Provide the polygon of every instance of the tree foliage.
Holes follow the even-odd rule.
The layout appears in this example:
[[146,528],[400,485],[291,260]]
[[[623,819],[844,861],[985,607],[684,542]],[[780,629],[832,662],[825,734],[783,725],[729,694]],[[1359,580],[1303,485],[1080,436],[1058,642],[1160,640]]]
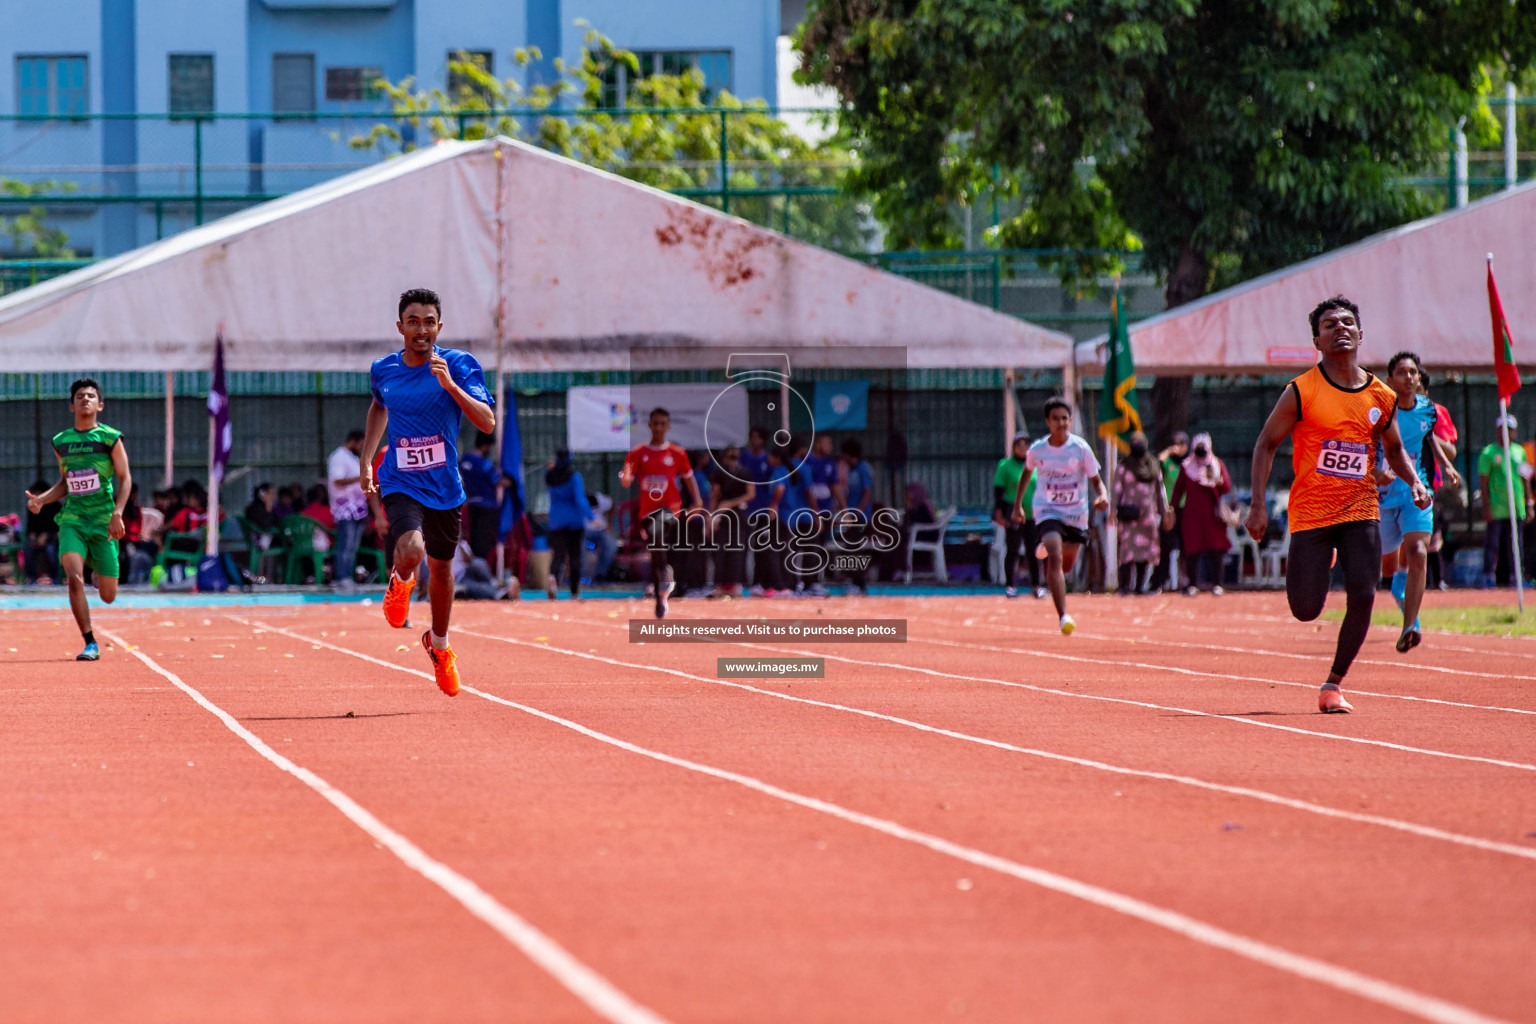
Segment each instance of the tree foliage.
[[[637,57],[589,28],[579,63],[554,60],[555,81],[526,87],[515,78],[499,79],[465,54],[448,65],[456,89],[418,89],[413,79],[375,83],[390,105],[393,120],[349,141],[355,148],[408,149],[440,139],[478,140],[504,134],[657,188],[697,194],[720,188],[722,134],[725,140],[730,189],[735,192],[838,186],[852,161],[851,153],[835,139],[816,144],[800,136],[759,102],[745,103],[724,90],[707,100],[701,72],[640,77]],[[731,211],[821,245],[843,249],[864,249],[873,224],[851,202],[829,203],[814,197],[790,199],[787,215],[780,196],[748,195],[731,198]],[[605,106],[605,75],[618,64],[627,67],[631,81],[626,113]],[[524,69],[542,57],[536,47],[513,51],[513,64]]]
[[[0,213],[0,236],[8,240],[8,248],[13,252],[27,257],[49,259],[66,259],[74,257],[74,252],[68,246],[67,232],[47,224],[47,209],[42,206],[24,208],[22,213]],[[71,182],[47,181],[28,182],[16,179],[0,178],[0,196],[7,198],[23,198],[73,192],[77,187]]]
[[[816,0],[798,38],[804,82],[833,85],[842,97],[844,125],[862,155],[854,184],[869,194],[897,244],[942,247],[956,244],[945,209],[995,187],[1022,200],[1018,213],[1000,225],[997,242],[1014,247],[1144,247],[1146,265],[1165,274],[1170,306],[1427,212],[1427,198],[1395,183],[1444,157],[1450,127],[1468,115],[1487,125],[1488,64],[1528,67],[1536,15],[1525,0]],[[1110,269],[1102,257],[1061,268],[1073,277]]]

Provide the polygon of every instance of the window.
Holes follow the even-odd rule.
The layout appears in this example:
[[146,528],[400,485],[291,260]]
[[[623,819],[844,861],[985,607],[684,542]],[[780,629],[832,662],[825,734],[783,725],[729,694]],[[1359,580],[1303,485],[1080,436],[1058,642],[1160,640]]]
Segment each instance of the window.
[[714,51],[635,51],[639,68],[638,75],[622,65],[611,65],[603,70],[603,105],[607,107],[623,107],[629,104],[634,84],[639,80],[657,74],[677,76],[692,70],[699,70],[704,76],[703,100],[707,103],[714,102],[722,90],[729,90],[731,86],[731,52],[727,50]]
[[488,73],[494,74],[494,57],[492,51],[474,50],[454,50],[449,52],[448,59],[450,63],[447,86],[448,95],[453,102],[458,102],[466,90],[487,103],[494,102],[494,95],[487,89],[479,85],[467,74],[452,67],[454,63],[474,65]]
[[168,58],[168,110],[172,115],[211,114],[215,110],[214,87],[214,56],[210,54],[171,54]]
[[26,55],[16,57],[18,114],[35,116],[83,116],[89,112],[87,57],[83,55]]
[[273,100],[272,109],[274,113],[302,114],[316,112],[315,71],[315,58],[313,53],[279,53],[273,55]]
[[376,84],[383,77],[382,68],[375,66],[358,67],[327,67],[326,72],[325,98],[329,101],[358,101],[377,100],[382,95]]

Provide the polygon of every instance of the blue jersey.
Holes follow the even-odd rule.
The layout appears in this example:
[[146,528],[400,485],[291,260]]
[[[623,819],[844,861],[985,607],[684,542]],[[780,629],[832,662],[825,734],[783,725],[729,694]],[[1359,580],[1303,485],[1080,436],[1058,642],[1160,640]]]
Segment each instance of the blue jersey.
[[500,478],[496,465],[491,459],[476,452],[465,453],[459,462],[460,476],[465,488],[469,505],[485,508],[497,508],[496,485]]
[[812,453],[806,457],[800,472],[807,476],[808,493],[815,498],[819,512],[832,509],[832,486],[838,482],[838,459],[825,457]]
[[767,486],[769,475],[769,469],[767,452],[756,454],[745,448],[740,453],[738,476],[755,484],[754,498],[746,506],[748,512],[768,507],[771,500],[771,487]]
[[[1437,419],[1437,411],[1433,402],[1425,396],[1417,395],[1412,410],[1396,409],[1395,418],[1405,451],[1420,479],[1427,487],[1431,487],[1435,461],[1429,445]],[[1412,493],[1408,483],[1400,479],[1379,490],[1383,494],[1394,488],[1402,488],[1405,493]],[[1384,460],[1384,450],[1378,441],[1377,463],[1391,470]]]
[[858,464],[848,470],[847,494],[846,498],[848,508],[859,512],[861,518],[867,519],[868,513],[860,508],[865,495],[873,490],[872,475],[867,462],[861,460]]
[[[460,478],[457,445],[464,414],[452,396],[439,383],[427,363],[414,367],[405,365],[400,351],[374,361],[369,374],[373,399],[388,411],[389,450],[379,469],[378,480],[381,494],[402,493],[433,509],[454,509],[465,504],[465,492]],[[453,381],[472,397],[494,407],[479,361],[466,352],[438,347],[435,351],[447,361]]]

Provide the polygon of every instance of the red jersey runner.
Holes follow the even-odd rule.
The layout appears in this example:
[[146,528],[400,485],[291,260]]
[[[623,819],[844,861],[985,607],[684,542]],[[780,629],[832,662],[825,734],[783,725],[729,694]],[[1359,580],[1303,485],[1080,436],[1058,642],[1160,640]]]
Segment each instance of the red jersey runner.
[[677,485],[677,476],[692,474],[691,465],[687,454],[679,445],[671,444],[658,448],[645,444],[635,448],[626,456],[625,465],[640,487],[639,511],[642,518],[659,509],[666,509],[676,513],[682,510],[682,497]]

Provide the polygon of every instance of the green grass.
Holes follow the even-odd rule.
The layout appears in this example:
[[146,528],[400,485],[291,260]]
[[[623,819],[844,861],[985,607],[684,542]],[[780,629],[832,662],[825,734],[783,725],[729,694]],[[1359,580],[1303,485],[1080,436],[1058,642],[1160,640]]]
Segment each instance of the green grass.
[[[1515,608],[1502,606],[1458,607],[1424,606],[1418,619],[1425,630],[1441,630],[1471,634],[1510,636],[1536,636],[1536,608],[1527,610],[1523,615]],[[1382,592],[1373,611],[1372,625],[1402,628],[1402,616],[1387,593]],[[1327,610],[1321,617],[1329,621],[1341,621],[1345,612],[1341,610]]]

